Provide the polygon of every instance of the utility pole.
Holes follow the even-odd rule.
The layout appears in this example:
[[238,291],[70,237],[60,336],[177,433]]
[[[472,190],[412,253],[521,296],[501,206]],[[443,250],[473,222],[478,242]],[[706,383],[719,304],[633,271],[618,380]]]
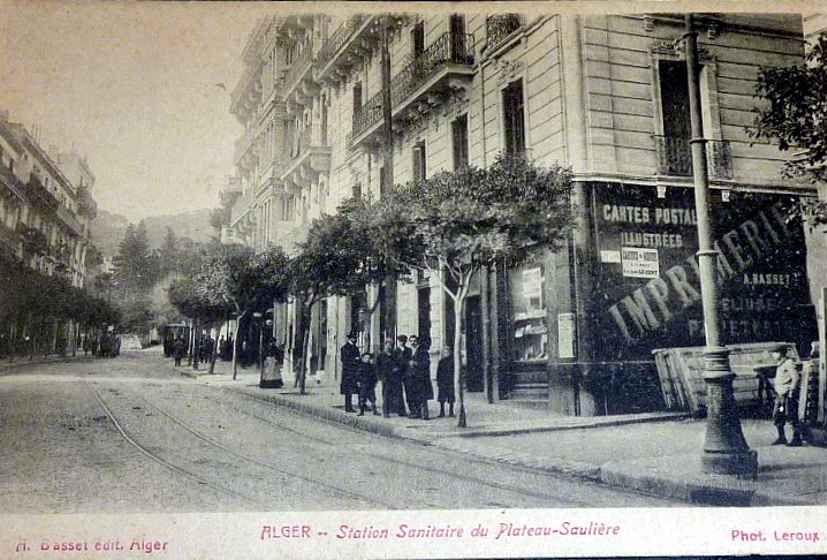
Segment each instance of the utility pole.
[[391,82],[390,55],[389,51],[391,28],[390,14],[382,15],[381,52],[382,109],[383,117],[383,145],[384,187],[393,188],[393,144]]
[[702,128],[697,35],[693,27],[693,16],[689,13],[685,17],[685,41],[691,121],[691,146],[695,201],[697,216],[699,245],[698,258],[706,339],[703,376],[706,384],[706,404],[707,414],[705,438],[702,457],[702,468],[705,473],[745,475],[757,476],[757,452],[750,449],[743,435],[737,412],[733,391],[733,380],[735,376],[729,367],[729,350],[721,344],[719,331],[716,268],[718,253],[713,247],[711,227],[706,146]]
[[[381,19],[381,74],[383,129],[382,134],[383,166],[380,188],[380,197],[384,194],[383,190],[394,189],[392,108],[390,51],[391,32],[391,14],[384,14]],[[379,310],[380,316],[390,306],[396,306],[396,274],[391,274],[382,279],[377,287],[377,298],[381,298],[379,304]],[[381,351],[384,334],[379,327],[381,322],[376,319],[375,328],[371,328],[371,338],[378,337],[375,348],[376,353]],[[393,332],[395,325],[386,324],[385,328]],[[395,317],[395,314],[386,313],[387,317]],[[385,289],[380,285],[385,282]]]

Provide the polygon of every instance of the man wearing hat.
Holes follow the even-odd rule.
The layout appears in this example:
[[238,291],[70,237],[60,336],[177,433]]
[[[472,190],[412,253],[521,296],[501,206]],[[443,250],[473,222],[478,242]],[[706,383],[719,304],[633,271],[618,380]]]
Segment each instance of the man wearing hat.
[[340,393],[344,395],[345,399],[345,412],[355,412],[352,401],[352,395],[358,392],[358,387],[357,382],[360,360],[360,353],[356,344],[357,336],[355,332],[352,332],[347,335],[347,341],[341,348],[340,354],[342,367],[342,374],[340,386]]
[[[772,445],[779,445],[786,444],[793,447],[802,446],[801,430],[798,418],[798,394],[800,378],[799,369],[800,365],[790,354],[790,347],[786,345],[780,345],[772,351],[773,357],[780,361],[773,382],[774,389],[776,394],[773,412],[773,420],[778,433],[777,438]],[[793,426],[793,437],[788,444],[783,427],[788,422]]]

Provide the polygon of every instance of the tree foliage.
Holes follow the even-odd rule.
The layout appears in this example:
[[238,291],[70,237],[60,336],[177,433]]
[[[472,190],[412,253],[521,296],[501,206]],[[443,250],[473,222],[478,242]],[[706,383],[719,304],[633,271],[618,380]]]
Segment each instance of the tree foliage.
[[[776,141],[781,151],[800,151],[784,164],[784,174],[788,177],[803,177],[814,183],[827,180],[827,66],[827,34],[820,34],[811,45],[802,64],[783,67],[761,67],[756,86],[756,95],[763,103],[754,110],[756,114],[753,127],[749,131],[750,135],[757,140]],[[805,206],[805,210],[820,223],[827,223],[827,203],[819,202]]]
[[[537,253],[530,250],[538,245],[553,251],[566,239],[574,224],[570,193],[572,177],[570,171],[559,166],[539,167],[523,157],[499,155],[491,166],[485,169],[469,166],[454,172],[442,172],[422,181],[410,183],[399,188],[377,204],[372,221],[378,248],[388,258],[411,268],[426,271],[453,301],[456,319],[453,346],[459,347],[465,300],[474,275],[497,262],[515,264]],[[459,402],[459,425],[465,427],[465,411],[463,401],[463,373],[460,366],[460,352],[454,352]]]

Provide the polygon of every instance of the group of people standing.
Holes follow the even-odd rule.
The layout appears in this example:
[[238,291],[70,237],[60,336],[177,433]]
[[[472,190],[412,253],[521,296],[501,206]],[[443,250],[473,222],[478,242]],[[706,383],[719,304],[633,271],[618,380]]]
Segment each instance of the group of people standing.
[[[375,357],[369,352],[360,353],[356,343],[356,333],[351,333],[341,349],[342,373],[340,391],[345,397],[345,412],[357,412],[353,407],[353,395],[357,394],[360,417],[370,407],[374,415],[379,415],[376,396],[376,384],[381,381],[382,415],[387,418],[392,414],[430,420],[429,401],[435,397],[430,376],[430,358],[428,345],[421,342],[417,336],[398,335],[395,346],[393,340],[386,340],[382,351]],[[440,417],[445,416],[445,404],[449,404],[449,415],[454,417],[454,368],[450,347],[443,351],[438,367],[437,378],[438,392],[437,397],[440,404]]]

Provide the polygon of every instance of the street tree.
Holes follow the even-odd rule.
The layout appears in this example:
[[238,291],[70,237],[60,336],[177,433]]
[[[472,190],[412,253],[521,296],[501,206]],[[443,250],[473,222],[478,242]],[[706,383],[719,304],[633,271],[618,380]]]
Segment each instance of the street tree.
[[178,271],[179,253],[178,241],[172,228],[167,225],[165,236],[160,249],[160,272],[163,277]]
[[[394,285],[399,278],[404,278],[409,269],[406,265],[402,264],[416,259],[416,240],[406,236],[406,231],[396,231],[400,224],[388,219],[396,213],[385,210],[387,206],[396,204],[396,198],[374,200],[369,197],[354,197],[343,202],[337,210],[337,214],[333,219],[338,220],[332,236],[334,242],[349,254],[349,261],[354,268],[348,272],[347,284],[342,286],[342,290],[350,289],[350,295],[371,285],[380,287]],[[377,296],[366,309],[367,316],[371,317],[377,309],[385,304],[384,297],[386,291],[379,289]],[[373,350],[377,352],[381,350],[382,341],[369,338],[380,346]]]
[[275,301],[284,301],[287,292],[286,278],[288,258],[279,247],[273,247],[258,255],[250,248],[239,244],[223,245],[217,244],[206,258],[201,271],[195,278],[204,297],[215,307],[230,306],[236,317],[232,363],[233,379],[237,379],[237,356],[241,326],[245,323],[256,310],[265,310],[271,307]]
[[352,294],[364,286],[365,278],[359,272],[365,257],[364,252],[368,245],[359,245],[364,242],[350,230],[350,220],[344,215],[338,214],[334,216],[324,215],[312,222],[305,240],[297,244],[298,253],[289,260],[289,292],[293,296],[299,311],[298,327],[296,331],[296,347],[301,348],[300,362],[297,380],[301,394],[305,394],[305,389],[311,313],[314,305],[328,296]]
[[398,187],[376,206],[377,214],[373,219],[380,248],[389,259],[396,260],[413,270],[425,271],[451,299],[456,320],[453,336],[455,379],[459,410],[458,427],[467,427],[464,400],[464,372],[461,367],[460,347],[466,298],[474,276],[496,263],[512,265],[536,257],[539,248],[555,251],[567,238],[574,225],[570,194],[572,178],[570,170],[557,166],[539,167],[524,157],[499,155],[490,167],[485,169],[469,166],[453,172],[440,172],[424,180]]
[[[798,151],[784,164],[783,173],[788,177],[803,177],[814,183],[827,181],[827,65],[827,34],[820,34],[812,43],[802,64],[782,67],[762,67],[759,71],[756,87],[756,96],[762,103],[754,109],[756,114],[753,127],[748,130],[753,139],[775,141],[781,151]],[[805,214],[819,224],[827,224],[827,201],[811,201],[804,205]]]

